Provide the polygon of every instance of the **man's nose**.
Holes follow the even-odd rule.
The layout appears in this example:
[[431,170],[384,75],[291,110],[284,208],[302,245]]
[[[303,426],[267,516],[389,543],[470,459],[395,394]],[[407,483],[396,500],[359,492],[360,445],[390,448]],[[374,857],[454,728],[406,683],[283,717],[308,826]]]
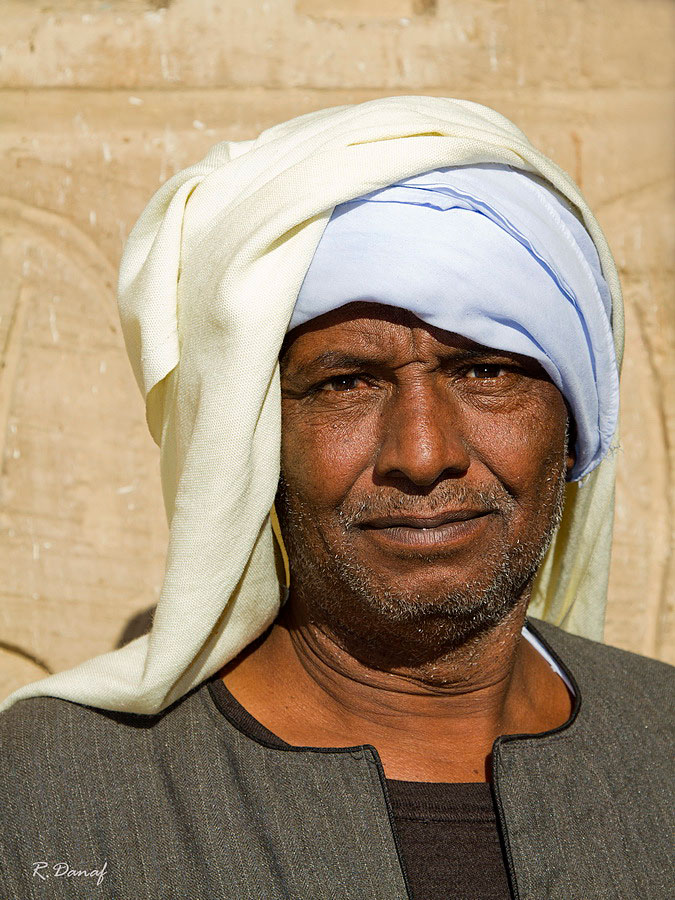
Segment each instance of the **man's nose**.
[[431,486],[442,477],[460,477],[469,469],[470,457],[462,432],[462,414],[458,400],[446,390],[418,386],[414,389],[398,389],[383,411],[381,423],[381,440],[375,464],[375,474],[382,478],[405,479],[419,487]]

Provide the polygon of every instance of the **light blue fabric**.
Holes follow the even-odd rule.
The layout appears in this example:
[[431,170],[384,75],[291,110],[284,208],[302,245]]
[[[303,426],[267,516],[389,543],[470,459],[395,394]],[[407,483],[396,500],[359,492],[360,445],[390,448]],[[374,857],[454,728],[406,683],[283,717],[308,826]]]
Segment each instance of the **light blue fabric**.
[[466,337],[485,346],[526,355],[538,361],[569,403],[577,428],[577,458],[569,480],[578,480],[599,464],[609,448],[618,420],[618,374],[611,330],[611,301],[594,244],[582,224],[559,197],[538,178],[504,165],[483,165],[437,170],[420,175],[336,207],[320,241],[301,288],[288,330],[353,301],[369,301],[407,309],[426,323]]

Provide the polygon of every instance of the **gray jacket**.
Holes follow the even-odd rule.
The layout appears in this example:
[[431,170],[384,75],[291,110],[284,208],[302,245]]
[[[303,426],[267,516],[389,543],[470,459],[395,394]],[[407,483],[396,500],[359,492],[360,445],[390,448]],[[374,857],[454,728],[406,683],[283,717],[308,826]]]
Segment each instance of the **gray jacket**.
[[[216,707],[205,684],[161,714],[151,717],[106,712],[51,698],[25,699],[0,716],[1,898],[105,898],[109,900],[256,900],[338,898],[342,900],[397,900],[409,896],[394,834],[382,767],[374,747],[327,749],[269,747],[241,733]],[[514,896],[523,900],[577,900],[633,898],[661,900],[675,896],[669,856],[672,830],[671,769],[671,669],[665,665],[570,635],[538,622],[535,630],[569,673],[578,696],[573,716],[564,727],[543,735],[501,737],[494,743],[494,792]]]

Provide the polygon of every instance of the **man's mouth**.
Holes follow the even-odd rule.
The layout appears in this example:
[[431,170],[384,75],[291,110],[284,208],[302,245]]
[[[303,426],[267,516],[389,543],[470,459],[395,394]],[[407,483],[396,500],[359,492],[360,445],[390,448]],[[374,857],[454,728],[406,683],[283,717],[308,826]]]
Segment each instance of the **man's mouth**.
[[369,519],[358,524],[359,528],[367,532],[379,543],[420,549],[425,547],[436,548],[446,545],[450,550],[453,545],[462,544],[478,535],[483,528],[491,514],[497,510],[483,509],[453,509],[430,516],[397,513]]
[[492,510],[480,509],[455,509],[429,516],[425,516],[418,514],[406,514],[398,513],[372,518],[359,524],[361,528],[379,528],[402,527],[416,528],[425,530],[439,527],[451,522],[460,522],[486,515]]

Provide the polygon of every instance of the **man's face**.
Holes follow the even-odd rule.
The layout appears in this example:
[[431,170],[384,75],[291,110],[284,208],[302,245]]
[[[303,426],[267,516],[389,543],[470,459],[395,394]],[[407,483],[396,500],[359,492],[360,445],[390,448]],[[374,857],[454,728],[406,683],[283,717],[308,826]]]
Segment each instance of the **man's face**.
[[430,644],[453,647],[503,619],[524,596],[559,519],[566,470],[574,463],[567,453],[567,410],[562,396],[537,363],[528,358],[488,349],[459,336],[426,326],[408,312],[370,304],[352,304],[300,328],[282,352],[282,478],[278,499],[279,513],[291,563],[292,596],[310,618],[339,635],[342,643],[373,644],[393,637],[411,645],[405,653],[423,655]]

